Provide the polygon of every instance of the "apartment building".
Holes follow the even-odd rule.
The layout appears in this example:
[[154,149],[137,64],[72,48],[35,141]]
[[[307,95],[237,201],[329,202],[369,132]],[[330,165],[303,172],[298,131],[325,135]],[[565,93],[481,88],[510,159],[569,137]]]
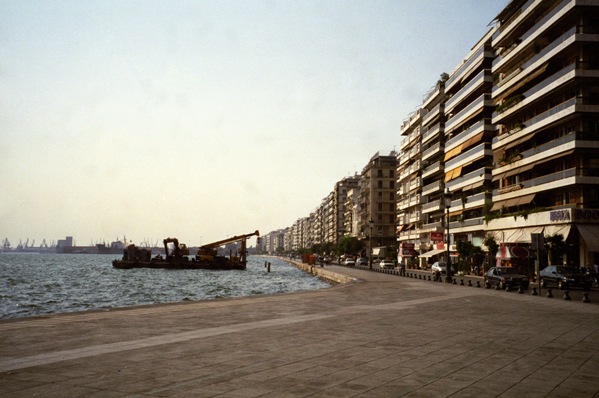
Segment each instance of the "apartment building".
[[397,156],[396,151],[392,151],[387,155],[381,155],[379,151],[372,157],[362,171],[360,182],[360,192],[358,198],[358,239],[365,240],[370,238],[370,221],[372,221],[372,247],[396,246],[396,178]]
[[[443,157],[445,192],[451,194],[451,205],[449,209],[449,228],[451,242],[462,241],[472,242],[476,246],[481,246],[485,236],[485,215],[491,209],[492,195],[492,175],[493,161],[492,140],[495,134],[495,127],[491,122],[494,107],[491,94],[493,84],[492,65],[494,54],[491,44],[492,35],[495,30],[491,29],[471,50],[464,59],[449,76],[445,84],[445,120],[444,138],[445,144]],[[443,202],[441,193],[436,200]]]
[[[347,177],[336,183],[333,192],[334,198],[333,202],[335,219],[334,218],[335,231],[336,235],[334,240],[332,242],[337,243],[342,238],[347,235],[350,235],[352,230],[351,221],[349,227],[346,223],[346,215],[351,214],[352,208],[346,209],[348,205],[348,197],[359,187],[360,179],[360,175],[356,174],[353,176]],[[349,206],[353,206],[353,201],[350,201]]]
[[497,136],[491,141],[495,165],[492,172],[493,190],[493,219],[489,221],[486,230],[499,242],[507,246],[531,243],[531,233],[541,233],[546,236],[561,234],[571,248],[567,261],[582,266],[599,261],[599,1],[567,0],[519,1],[513,0],[497,17],[497,29],[492,38],[492,46],[497,55],[492,65],[493,80],[492,99],[497,106],[491,122],[497,126]]
[[[444,123],[445,81],[448,77],[443,75],[434,87],[427,93],[421,106],[402,125],[401,133],[405,138],[401,143],[398,161],[398,212],[397,235],[399,243],[399,262],[406,264],[419,253],[430,253],[439,242],[443,242],[443,229],[444,225],[442,196],[444,187],[443,180]],[[420,262],[425,262],[427,257],[421,256]]]

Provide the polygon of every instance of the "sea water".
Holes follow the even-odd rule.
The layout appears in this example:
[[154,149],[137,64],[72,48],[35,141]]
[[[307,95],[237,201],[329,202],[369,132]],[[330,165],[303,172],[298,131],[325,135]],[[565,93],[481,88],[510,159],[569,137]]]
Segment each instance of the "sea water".
[[[294,292],[318,289],[329,287],[329,283],[302,271],[280,259],[249,256],[246,271],[171,270],[159,269],[116,269],[112,267],[112,260],[119,256],[110,255],[10,253],[0,253],[0,319],[35,316],[49,314],[185,301],[194,301],[228,297],[238,297],[265,294]],[[271,262],[271,273],[264,265],[266,261]]]

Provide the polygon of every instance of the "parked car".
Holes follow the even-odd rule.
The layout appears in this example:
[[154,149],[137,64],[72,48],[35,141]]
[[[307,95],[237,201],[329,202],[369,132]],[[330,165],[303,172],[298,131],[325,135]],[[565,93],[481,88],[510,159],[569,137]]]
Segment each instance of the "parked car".
[[379,265],[380,265],[381,268],[393,268],[395,267],[395,263],[393,260],[389,260],[385,259],[381,261]]
[[446,272],[446,263],[442,262],[436,262],[431,266],[431,270],[433,274],[436,274],[438,272],[442,274],[445,274]]
[[529,285],[529,281],[528,277],[520,273],[517,268],[511,267],[492,267],[485,275],[485,282],[488,287],[493,286],[497,286],[502,290],[509,286],[510,288],[515,287],[520,287],[523,289],[528,289]]
[[361,266],[367,266],[368,264],[368,259],[366,258],[361,257],[356,260],[356,265]]
[[575,267],[570,267],[555,265],[549,265],[540,271],[540,278],[541,286],[545,287],[549,284],[554,284],[560,289],[567,289],[573,287],[580,287],[586,290],[590,290],[592,286],[593,282],[592,278],[580,269]]
[[343,265],[348,266],[355,266],[355,261],[351,258],[347,258],[343,263]]

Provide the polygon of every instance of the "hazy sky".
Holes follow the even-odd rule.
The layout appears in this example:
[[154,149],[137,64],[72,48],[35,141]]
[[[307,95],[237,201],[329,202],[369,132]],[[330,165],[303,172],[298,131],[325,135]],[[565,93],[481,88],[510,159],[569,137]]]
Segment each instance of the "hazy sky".
[[259,229],[263,233],[292,225],[298,218],[308,216],[341,178],[359,172],[374,153],[399,147],[401,123],[418,105],[443,72],[450,73],[486,31],[507,0],[278,1],[182,1],[79,1],[0,0],[0,239],[7,237],[15,247],[19,239],[56,240],[72,234],[79,246],[125,236],[137,243],[173,236],[189,244],[206,243]]

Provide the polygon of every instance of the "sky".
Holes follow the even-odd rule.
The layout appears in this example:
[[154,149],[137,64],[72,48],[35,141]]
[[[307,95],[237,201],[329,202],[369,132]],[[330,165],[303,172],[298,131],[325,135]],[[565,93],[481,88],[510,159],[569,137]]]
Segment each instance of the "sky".
[[489,24],[509,1],[505,0],[230,0],[138,0],[68,1],[0,0],[0,239],[8,238],[14,248],[20,240],[53,241],[72,235],[79,246],[126,237],[128,241],[153,243],[171,236],[193,246],[259,230],[263,234],[286,227],[315,210],[340,179],[359,173],[376,151],[385,154],[399,147],[401,122],[422,103],[423,97],[444,72],[449,74],[489,28]]

